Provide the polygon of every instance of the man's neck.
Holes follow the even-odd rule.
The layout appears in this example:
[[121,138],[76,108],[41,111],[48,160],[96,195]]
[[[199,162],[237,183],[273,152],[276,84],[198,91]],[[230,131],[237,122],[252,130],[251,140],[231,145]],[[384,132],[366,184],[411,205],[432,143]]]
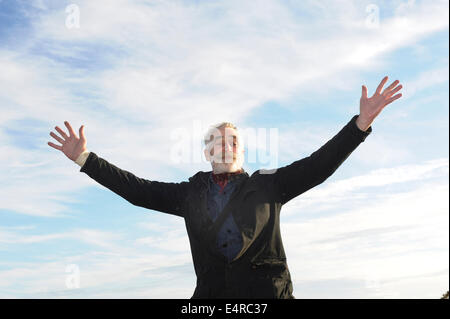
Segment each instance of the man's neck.
[[213,168],[212,174],[217,176],[218,175],[228,175],[239,174],[244,172],[243,168],[240,168],[234,171],[226,171],[214,170]]
[[213,181],[221,187],[221,190],[223,190],[230,178],[230,177],[238,175],[244,173],[244,171],[242,168],[238,170],[233,172],[228,172],[214,173],[214,170],[212,173],[212,177]]

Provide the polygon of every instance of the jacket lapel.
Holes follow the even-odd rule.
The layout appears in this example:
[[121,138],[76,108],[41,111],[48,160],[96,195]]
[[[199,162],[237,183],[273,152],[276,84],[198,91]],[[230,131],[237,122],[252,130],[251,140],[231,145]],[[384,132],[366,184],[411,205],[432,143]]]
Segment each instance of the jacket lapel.
[[199,230],[205,236],[204,239],[209,250],[217,257],[225,261],[228,260],[218,250],[216,246],[218,232],[223,223],[230,214],[233,214],[233,217],[243,238],[243,246],[241,250],[233,260],[233,261],[237,259],[246,251],[253,240],[253,233],[252,229],[243,229],[241,223],[242,217],[239,213],[239,207],[241,202],[250,194],[258,190],[254,187],[244,189],[249,176],[247,172],[243,172],[248,176],[238,179],[238,183],[232,193],[229,200],[215,221],[212,221],[207,210],[207,195],[209,187],[208,182],[209,176],[211,172],[200,172],[189,179],[194,181],[198,190],[200,207],[200,217],[201,221]]

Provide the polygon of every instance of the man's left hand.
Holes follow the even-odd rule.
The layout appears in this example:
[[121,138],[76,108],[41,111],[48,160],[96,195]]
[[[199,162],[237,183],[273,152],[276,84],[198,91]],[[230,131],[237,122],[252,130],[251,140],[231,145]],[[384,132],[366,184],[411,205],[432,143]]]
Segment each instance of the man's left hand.
[[402,85],[398,85],[400,81],[396,80],[391,84],[382,92],[381,91],[388,79],[388,76],[385,76],[380,83],[372,97],[368,98],[367,95],[367,87],[363,85],[362,88],[362,95],[360,101],[360,113],[356,121],[358,128],[365,131],[370,127],[373,121],[383,109],[384,107],[402,96],[401,93],[394,95],[397,92],[402,88]]

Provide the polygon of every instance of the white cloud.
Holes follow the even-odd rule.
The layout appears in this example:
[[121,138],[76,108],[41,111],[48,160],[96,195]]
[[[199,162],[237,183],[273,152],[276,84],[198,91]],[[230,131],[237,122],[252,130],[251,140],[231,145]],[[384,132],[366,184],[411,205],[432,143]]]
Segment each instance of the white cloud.
[[[295,200],[282,210],[282,231],[289,265],[298,290],[308,282],[329,281],[330,285],[344,278],[358,280],[363,284],[353,289],[354,294],[367,294],[367,283],[376,279],[379,285],[378,292],[380,297],[395,298],[403,296],[407,298],[430,298],[432,290],[435,296],[440,296],[441,285],[430,286],[425,279],[430,273],[440,273],[439,278],[448,280],[448,238],[449,234],[448,205],[448,159],[426,163],[422,166],[408,166],[377,171],[377,175],[370,173],[366,175],[336,182],[311,191]],[[415,290],[408,293],[405,287],[411,287],[412,283],[405,285],[402,278],[407,278],[411,283],[417,278]],[[367,192],[365,187],[372,187]]]
[[[360,86],[362,71],[377,73],[387,63],[385,57],[399,48],[414,47],[419,40],[448,28],[448,2],[442,1],[387,5],[394,15],[380,21],[380,28],[368,30],[364,24],[366,16],[365,5],[359,2],[305,2],[301,8],[297,3],[269,1],[251,2],[231,1],[202,4],[186,4],[154,0],[150,5],[124,0],[120,1],[79,1],[81,29],[66,29],[64,7],[53,8],[37,0],[33,5],[41,10],[39,15],[31,15],[33,30],[17,50],[0,50],[0,99],[1,105],[0,132],[0,169],[0,209],[35,216],[63,216],[70,205],[80,201],[74,194],[88,186],[103,187],[78,172],[79,167],[46,145],[49,132],[56,124],[63,128],[62,121],[69,120],[76,130],[85,123],[89,149],[122,168],[149,179],[166,180],[181,174],[190,176],[199,168],[210,169],[207,164],[177,165],[178,173],[167,160],[171,145],[170,131],[198,120],[204,126],[226,119],[233,122],[245,121],[249,114],[267,101],[284,101],[299,95],[324,97],[337,90],[348,91]],[[386,195],[369,197],[358,189],[365,187],[400,187],[412,181],[419,182],[437,168],[428,170],[412,167],[380,171],[364,180],[350,179],[309,192],[291,208],[305,207],[306,203],[317,204],[319,195],[327,194],[333,205],[317,207],[324,210],[339,207],[350,195],[360,203],[369,198],[379,198],[379,210],[352,211],[351,216],[330,217],[323,224],[295,225],[287,228],[287,243],[294,248],[292,234],[305,233],[312,234],[319,226],[327,231],[306,239],[315,242],[319,253],[332,252],[328,260],[307,250],[300,255],[290,252],[296,278],[300,278],[304,257],[314,262],[305,266],[312,278],[327,279],[326,273],[333,273],[331,277],[353,275],[344,270],[355,256],[350,254],[338,266],[321,266],[340,257],[332,248],[345,249],[344,243],[354,244],[355,237],[366,229],[375,229],[362,245],[369,245],[376,239],[401,233],[413,239],[415,229],[425,236],[427,246],[438,242],[445,229],[439,228],[434,237],[427,235],[435,225],[419,213],[418,208],[428,211],[425,199],[439,201],[447,185],[429,184],[438,196],[419,188],[408,196],[397,189],[398,201]],[[84,282],[90,287],[102,287],[120,276],[120,283],[140,278],[142,271],[166,266],[169,261],[176,265],[190,263],[189,252],[183,253],[185,236],[181,231],[170,230],[170,243],[166,244],[157,237],[137,238],[134,249],[127,256],[121,246],[115,246],[116,237],[90,230],[19,237],[10,229],[0,229],[3,243],[15,245],[39,243],[66,238],[85,240],[103,249],[114,249],[115,255],[110,255],[88,270]],[[32,282],[22,293],[63,290],[65,262],[43,264],[30,264],[0,273],[2,283]],[[308,140],[300,141],[287,131],[282,137],[287,144],[300,146],[288,148],[283,158],[299,158],[295,149],[313,149],[337,132],[317,129],[312,133],[304,132]],[[376,152],[364,154],[378,157],[384,164],[396,159],[398,164],[412,152],[406,149],[396,150],[398,143],[373,140]],[[445,68],[423,71],[417,79],[407,83],[409,96],[426,87],[446,81]],[[177,254],[150,255],[153,263],[134,257],[148,246],[164,250],[171,249]],[[417,263],[411,274],[423,274],[436,267]],[[378,272],[381,278],[398,276],[399,270],[391,258],[387,264],[394,267],[392,273]],[[135,284],[136,295],[156,297],[156,293]],[[27,131],[36,126],[33,137],[18,138],[11,130]],[[446,207],[435,204],[435,222],[446,222],[441,212]],[[440,262],[443,253],[417,254]],[[405,202],[414,211],[412,220],[402,212]],[[317,243],[328,238],[340,238],[339,244]],[[172,290],[157,286],[162,296],[171,296]],[[25,117],[38,123],[17,127]],[[360,152],[354,158],[369,164],[368,157]],[[181,288],[179,296],[192,290],[189,282]],[[106,293],[100,288],[85,293],[98,296]],[[163,276],[179,276],[177,272],[167,270]],[[401,247],[391,243],[390,251],[401,251]],[[407,220],[412,228],[402,228],[402,220]],[[371,269],[368,262],[360,261],[364,269]],[[117,254],[128,257],[117,263]],[[408,168],[415,172],[408,177]],[[366,274],[356,273],[362,279]],[[25,146],[28,141],[34,148]],[[341,228],[335,225],[352,225]]]
[[31,227],[23,226],[17,227],[9,227],[4,231],[0,229],[0,244],[33,244],[47,241],[64,239],[77,240],[100,247],[113,249],[118,247],[112,241],[118,241],[121,237],[121,235],[114,233],[91,229],[77,229],[60,233],[36,235],[29,235],[15,231],[10,231],[15,229],[20,230],[27,230]]
[[417,164],[401,165],[396,167],[377,169],[360,176],[355,176],[334,181],[327,181],[292,200],[283,207],[283,216],[290,216],[299,214],[303,211],[319,211],[328,210],[341,203],[345,203],[348,200],[356,200],[360,203],[364,203],[365,200],[369,201],[371,196],[378,199],[384,199],[392,193],[397,193],[396,189],[401,189],[405,187],[409,189],[424,183],[443,183],[448,175],[448,159],[441,159],[431,160],[421,164]]
[[153,221],[140,223],[138,226],[151,231],[150,235],[145,237],[137,238],[134,242],[139,246],[149,247],[153,251],[155,250],[169,253],[173,252],[178,253],[186,253],[190,251],[189,239],[186,232],[184,220],[180,219],[173,219],[170,224],[163,223],[163,221],[157,222],[152,218]]
[[424,71],[417,76],[413,81],[409,81],[403,84],[404,88],[405,88],[404,93],[405,98],[409,98],[415,95],[419,91],[424,90],[428,88],[431,88],[436,85],[448,82],[449,78],[449,74],[448,61],[446,67],[442,67]]
[[[0,295],[4,298],[20,297],[25,298],[146,298],[144,293],[148,293],[147,298],[189,298],[193,291],[192,275],[192,271],[186,273],[183,267],[189,260],[182,256],[170,256],[147,253],[139,257],[128,255],[125,250],[118,254],[92,253],[64,258],[57,258],[48,262],[31,263],[19,265],[11,269],[0,271]],[[66,273],[67,266],[73,264],[78,265],[80,277],[80,289],[67,289],[66,280],[70,273]],[[160,281],[173,282],[173,287],[178,282],[190,283],[190,289],[182,286],[177,293],[170,295],[172,289],[160,286]],[[177,271],[170,267],[164,268],[168,265],[181,268]],[[17,286],[19,282],[28,284]],[[153,289],[157,286],[158,290]]]
[[[172,250],[170,254],[166,252],[162,253],[141,245],[133,240],[127,241],[124,234],[93,229],[76,229],[62,233],[41,235],[29,235],[23,231],[29,229],[23,227],[14,229],[10,227],[5,231],[0,231],[0,244],[7,244],[9,248],[14,247],[19,251],[19,245],[36,244],[53,240],[73,240],[93,245],[91,249],[79,255],[65,255],[50,248],[43,250],[40,258],[25,262],[11,261],[2,265],[4,270],[0,270],[0,296],[7,298],[19,297],[32,298],[113,298],[119,296],[123,298],[188,298],[193,291],[194,275],[191,258],[188,247],[182,251]],[[76,264],[80,272],[80,289],[67,289],[66,284],[66,278],[71,274],[66,272],[67,266]],[[171,295],[172,289],[161,286],[162,281],[185,284],[177,293]],[[172,243],[176,242],[175,236],[171,236]],[[17,285],[26,281],[27,285]],[[158,290],[154,292],[154,286],[158,286]]]
[[[282,235],[295,288],[294,294],[298,297],[333,297],[315,290],[324,285],[343,293],[343,298],[367,297],[384,298],[431,298],[443,288],[437,283],[448,277],[448,183],[441,180],[448,175],[448,161],[443,159],[414,165],[378,170],[369,174],[331,183],[322,189],[314,189],[285,206],[282,211]],[[3,295],[17,295],[74,298],[187,298],[192,294],[195,283],[187,236],[181,219],[173,219],[169,225],[155,216],[146,216],[137,228],[150,230],[154,235],[124,241],[124,234],[85,229],[70,231],[65,233],[36,236],[26,236],[16,231],[28,231],[29,227],[15,229],[3,228],[9,236],[0,235],[3,243],[16,244],[32,243],[65,238],[78,240],[93,244],[102,250],[72,257],[45,256],[48,261],[42,264],[22,263],[6,271],[0,271],[0,281],[3,287]],[[75,263],[80,266],[81,275],[81,289],[76,291],[65,289],[65,266]],[[325,214],[318,214],[324,197],[333,204]],[[14,290],[13,286],[19,280],[29,282],[27,289]],[[309,205],[296,205],[297,201],[302,204],[307,194],[313,192],[321,193],[320,198],[314,195],[307,199]],[[162,282],[173,282],[178,292],[164,286]],[[353,282],[344,292],[338,285],[348,281]],[[364,192],[368,187],[373,189],[372,194]],[[130,287],[124,296],[124,290],[117,287]],[[409,291],[415,282],[416,291]]]

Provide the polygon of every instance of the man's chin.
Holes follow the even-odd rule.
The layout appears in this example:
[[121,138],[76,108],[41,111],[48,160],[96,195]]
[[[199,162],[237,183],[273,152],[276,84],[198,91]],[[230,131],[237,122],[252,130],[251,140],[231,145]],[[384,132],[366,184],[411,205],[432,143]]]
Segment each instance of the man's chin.
[[235,163],[215,163],[214,168],[214,170],[215,174],[224,173],[234,172],[239,170],[241,168]]

